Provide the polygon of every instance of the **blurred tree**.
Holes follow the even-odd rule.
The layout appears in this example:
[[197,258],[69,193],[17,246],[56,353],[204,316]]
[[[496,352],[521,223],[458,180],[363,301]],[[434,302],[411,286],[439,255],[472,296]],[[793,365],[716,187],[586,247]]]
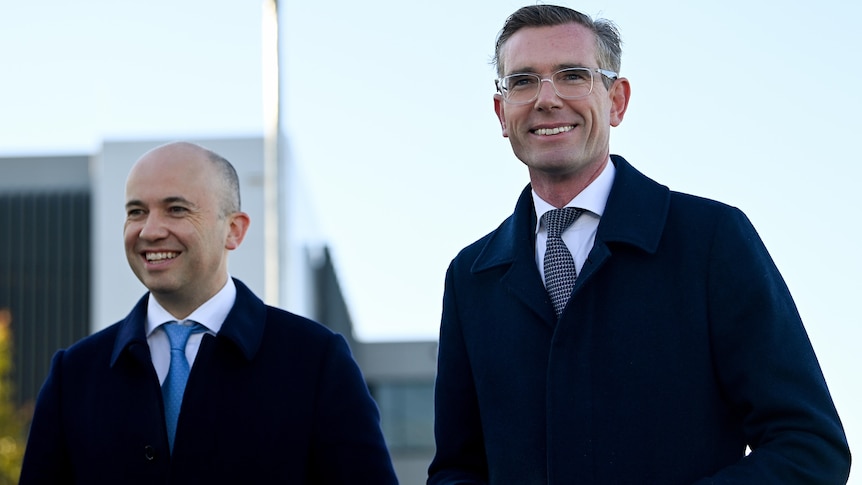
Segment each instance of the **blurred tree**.
[[12,355],[13,349],[13,341],[10,327],[11,315],[7,309],[0,309],[0,485],[13,485],[18,483],[24,451],[26,438],[26,427],[29,420],[29,412],[18,408],[15,403],[14,396],[14,387],[11,376],[13,361]]

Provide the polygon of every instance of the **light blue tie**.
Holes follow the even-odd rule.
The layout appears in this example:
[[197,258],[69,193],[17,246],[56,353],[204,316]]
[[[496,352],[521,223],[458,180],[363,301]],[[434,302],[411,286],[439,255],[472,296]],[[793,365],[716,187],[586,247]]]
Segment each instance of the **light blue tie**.
[[189,325],[182,325],[175,322],[170,322],[162,326],[169,339],[171,349],[170,367],[166,378],[162,386],[162,392],[164,401],[166,422],[170,449],[173,450],[176,429],[184,392],[190,369],[189,363],[185,354],[185,349],[189,336],[193,333],[201,332],[206,329],[201,324]]

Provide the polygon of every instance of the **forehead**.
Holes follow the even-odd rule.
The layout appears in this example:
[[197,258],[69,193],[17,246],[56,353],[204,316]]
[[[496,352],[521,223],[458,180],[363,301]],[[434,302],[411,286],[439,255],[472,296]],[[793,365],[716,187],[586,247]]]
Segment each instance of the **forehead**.
[[505,74],[524,71],[541,72],[568,66],[580,66],[595,67],[597,63],[595,34],[586,27],[575,23],[568,23],[563,25],[522,28],[513,34],[505,43],[502,50],[502,63]]
[[202,204],[215,198],[215,193],[219,188],[212,163],[205,159],[203,154],[190,150],[171,147],[148,153],[136,162],[129,174],[126,185],[126,201],[133,199],[149,203],[178,197]]

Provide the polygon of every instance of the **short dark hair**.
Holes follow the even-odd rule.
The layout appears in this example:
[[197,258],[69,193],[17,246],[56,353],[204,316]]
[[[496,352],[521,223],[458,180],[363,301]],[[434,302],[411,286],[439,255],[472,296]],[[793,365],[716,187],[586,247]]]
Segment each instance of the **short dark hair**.
[[[555,5],[532,5],[521,8],[508,17],[497,37],[493,62],[499,77],[504,75],[501,59],[501,52],[504,45],[518,30],[527,27],[533,27],[554,26],[574,23],[585,26],[595,34],[598,67],[619,72],[621,64],[621,51],[622,41],[617,27],[612,21],[605,19],[594,19],[587,15],[569,8]],[[602,77],[608,89],[613,81]]]
[[225,216],[241,211],[241,201],[239,180],[238,175],[233,165],[225,158],[211,150],[202,147],[205,151],[209,160],[214,163],[219,171],[222,182],[224,184],[221,205],[223,215]]

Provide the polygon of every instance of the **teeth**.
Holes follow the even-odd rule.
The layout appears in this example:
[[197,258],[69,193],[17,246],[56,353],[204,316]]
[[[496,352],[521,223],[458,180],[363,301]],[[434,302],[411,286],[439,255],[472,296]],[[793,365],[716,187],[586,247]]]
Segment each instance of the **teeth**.
[[147,253],[146,256],[147,261],[154,262],[166,260],[175,258],[179,254],[175,252],[156,252],[154,253]]
[[549,129],[538,129],[534,131],[535,134],[542,135],[554,135],[572,130],[575,127],[570,125],[568,126],[560,127]]

